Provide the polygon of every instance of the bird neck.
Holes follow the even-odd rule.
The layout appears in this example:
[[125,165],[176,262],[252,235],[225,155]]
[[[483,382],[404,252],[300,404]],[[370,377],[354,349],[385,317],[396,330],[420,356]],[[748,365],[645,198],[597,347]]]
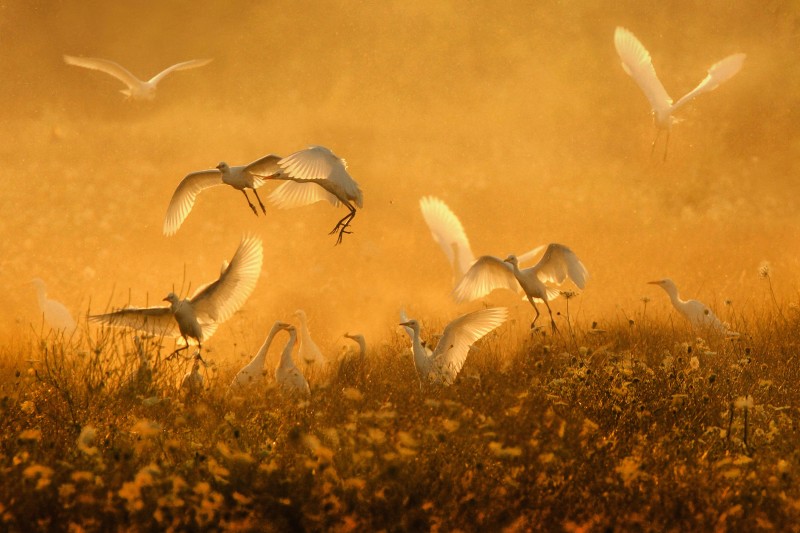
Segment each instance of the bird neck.
[[416,366],[418,371],[422,372],[427,366],[429,358],[428,359],[427,353],[421,342],[419,329],[415,328],[413,329],[412,350]]
[[251,361],[250,365],[258,366],[259,368],[263,367],[268,350],[271,343],[279,328],[273,328],[268,335],[268,336],[255,356]]
[[296,342],[296,332],[289,332],[289,339],[281,355],[280,368],[290,368],[294,366],[294,364],[291,356]]
[[36,287],[38,304],[43,311],[47,300],[46,295],[46,291],[43,285],[37,285]]
[[363,359],[364,358],[366,353],[366,349],[365,340],[361,337],[360,337],[356,339],[359,346],[359,357]]

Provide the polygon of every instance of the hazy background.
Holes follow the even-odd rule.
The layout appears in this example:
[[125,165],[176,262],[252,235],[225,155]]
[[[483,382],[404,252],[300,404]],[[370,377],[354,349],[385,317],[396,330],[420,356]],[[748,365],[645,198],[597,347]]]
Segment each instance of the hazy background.
[[[64,302],[77,316],[111,306],[155,304],[184,281],[193,288],[217,277],[221,260],[231,257],[244,231],[262,236],[266,252],[261,280],[242,312],[223,325],[208,345],[220,360],[254,352],[273,321],[305,307],[320,346],[335,351],[345,331],[362,331],[373,341],[396,333],[397,311],[403,305],[413,316],[450,318],[480,304],[457,306],[450,302],[451,274],[445,259],[430,237],[417,205],[421,195],[442,197],[461,218],[476,254],[520,252],[547,242],[565,242],[580,256],[592,275],[586,290],[575,302],[582,323],[611,321],[641,308],[640,297],[650,295],[654,311],[668,317],[666,294],[645,281],[671,276],[685,295],[712,303],[725,318],[723,300],[731,298],[738,309],[763,304],[767,288],[756,272],[761,260],[771,262],[773,283],[781,301],[798,300],[798,204],[800,3],[794,2],[669,2],[315,1],[281,2],[7,2],[0,6],[0,149],[4,168],[0,198],[0,336],[16,335],[41,322],[30,277],[44,278],[51,296]],[[239,192],[223,187],[205,192],[176,236],[166,239],[160,229],[172,191],[186,173],[219,163],[244,164],[270,152],[285,155],[311,144],[324,144],[346,160],[366,200],[342,246],[326,233],[346,211],[321,204],[254,217]],[[630,28],[649,50],[667,92],[677,99],[696,85],[715,61],[738,51],[749,55],[739,76],[680,111],[684,121],[673,129],[667,163],[649,155],[654,131],[646,98],[621,68],[612,40],[617,24]],[[125,102],[121,84],[106,74],[64,65],[62,54],[113,59],[144,79],[174,63],[194,58],[214,58],[209,66],[167,77],[153,103]],[[489,301],[507,304],[515,300],[499,293]],[[518,306],[526,321],[533,315],[527,303]]]

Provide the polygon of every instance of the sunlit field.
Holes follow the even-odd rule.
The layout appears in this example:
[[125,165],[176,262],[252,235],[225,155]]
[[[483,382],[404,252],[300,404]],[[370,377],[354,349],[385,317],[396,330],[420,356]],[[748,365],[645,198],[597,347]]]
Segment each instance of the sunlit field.
[[[797,111],[800,107],[800,9],[794,2],[622,2],[378,2],[232,2],[207,5],[175,0],[146,8],[136,2],[22,2],[0,5],[0,149],[5,173],[0,210],[0,530],[490,531],[797,530],[800,517],[797,440],[800,303],[800,142]],[[348,210],[325,203],[253,213],[237,190],[220,186],[201,193],[179,231],[166,238],[161,230],[170,198],[184,175],[225,163],[243,165],[271,153],[283,155],[321,144],[343,158],[365,201],[340,245],[328,232]],[[476,256],[518,254],[550,242],[569,246],[590,272],[587,284],[551,302],[558,331],[551,331],[546,309],[532,331],[533,307],[519,295],[502,289],[469,303],[454,303],[452,270],[421,214],[418,200],[429,194],[445,201],[462,222]],[[171,291],[183,297],[215,279],[246,233],[263,242],[263,264],[252,296],[202,344],[201,388],[180,389],[196,348],[173,355],[175,339],[89,323],[87,316],[131,306],[156,306]],[[748,56],[736,77],[679,109],[663,161],[664,135],[651,156],[656,131],[643,92],[623,70],[613,41],[616,26],[626,27],[642,41],[668,94],[677,99],[697,85],[714,62],[740,51]],[[453,318],[497,305],[509,308],[509,320],[477,342],[450,387],[420,382],[399,314],[419,319],[429,346]],[[312,336],[330,363],[325,369],[294,361],[310,382],[310,396],[287,393],[276,384],[275,371],[288,335],[278,333],[266,357],[264,383],[231,392],[233,376],[253,358],[276,320],[297,325],[297,309],[306,310]],[[112,76],[66,64],[63,55],[112,59],[144,79],[177,62],[209,58],[212,63],[162,79],[154,101],[126,100]],[[682,297],[702,300],[738,337],[690,325],[650,281],[673,278]],[[40,278],[79,324],[73,333],[51,330],[37,303],[33,278]],[[365,355],[344,333],[365,335]],[[266,199],[274,184],[258,189]]]

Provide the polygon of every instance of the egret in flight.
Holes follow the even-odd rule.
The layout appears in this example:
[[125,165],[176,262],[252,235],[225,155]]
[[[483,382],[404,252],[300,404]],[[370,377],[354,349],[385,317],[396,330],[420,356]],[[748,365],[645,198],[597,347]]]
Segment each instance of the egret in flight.
[[46,286],[43,280],[39,278],[35,278],[30,281],[35,287],[37,294],[37,299],[39,307],[45,322],[51,329],[68,333],[72,333],[77,327],[76,323],[66,306],[57,300],[47,298],[47,293]]
[[275,374],[277,383],[283,388],[289,391],[299,392],[306,395],[310,395],[310,388],[308,382],[301,372],[295,365],[292,359],[292,352],[295,345],[297,336],[296,329],[293,325],[286,324],[283,328],[289,333],[289,339],[282,353],[280,361]]
[[257,216],[257,211],[247,194],[245,189],[251,189],[263,213],[266,214],[266,210],[256,190],[264,184],[264,180],[260,174],[269,173],[276,169],[281,157],[271,154],[245,165],[230,167],[226,162],[219,163],[215,169],[211,169],[193,172],[184,177],[174,192],[169,204],[163,224],[163,233],[168,236],[173,235],[180,227],[192,209],[198,194],[208,188],[226,184],[243,193],[250,208]]
[[511,254],[504,260],[494,256],[483,256],[478,259],[464,276],[454,291],[454,296],[457,302],[470,301],[484,296],[498,288],[505,288],[516,292],[520,286],[537,314],[531,326],[533,329],[540,314],[535,300],[543,301],[550,316],[552,331],[557,330],[549,303],[561,293],[558,289],[547,285],[549,283],[559,285],[563,283],[569,278],[579,289],[584,289],[589,273],[572,250],[563,244],[551,243],[538,263],[531,268],[519,269],[520,259]]
[[[434,240],[441,248],[452,268],[455,288],[474,263],[475,259],[467,236],[460,221],[447,204],[438,198],[431,196],[426,196],[420,199],[420,208]],[[520,262],[524,263],[532,259],[541,252],[544,246],[539,246],[534,249],[519,256]]]
[[275,335],[279,332],[285,329],[288,324],[276,320],[264,342],[252,360],[236,374],[230,386],[230,389],[249,386],[249,385],[262,382],[264,378],[264,366],[267,353]]
[[666,159],[670,127],[679,120],[672,115],[681,107],[701,94],[712,91],[738,73],[742,66],[746,55],[742,53],[733,54],[712,65],[708,71],[707,76],[691,91],[674,103],[657,77],[649,53],[637,38],[629,30],[617,26],[614,37],[615,46],[625,72],[631,76],[646,96],[651,106],[657,133],[651,149],[651,154],[662,130],[667,131],[667,142],[665,146],[664,159]]
[[171,304],[167,307],[149,307],[145,308],[129,307],[113,312],[89,317],[89,321],[107,324],[112,326],[133,328],[154,335],[181,337],[186,345],[175,352],[188,348],[190,338],[196,341],[199,347],[213,334],[219,324],[225,321],[241,308],[253,291],[261,271],[263,252],[261,240],[254,236],[244,236],[229,264],[224,268],[219,278],[215,281],[200,287],[190,299],[182,299],[172,292],[163,299]]
[[116,78],[125,84],[129,88],[119,91],[131,100],[141,100],[150,101],[154,99],[158,83],[170,73],[204,66],[210,63],[212,59],[191,60],[172,65],[147,81],[142,81],[116,62],[103,59],[79,57],[64,55],[64,60],[67,64],[103,72]]
[[356,207],[363,208],[363,195],[357,183],[348,173],[346,162],[327,148],[320,146],[311,146],[306,149],[298,151],[278,161],[276,170],[271,173],[263,173],[262,177],[266,179],[275,179],[285,181],[269,195],[269,201],[279,209],[285,209],[303,206],[325,200],[336,206],[342,204],[350,211],[334,227],[330,234],[338,234],[336,243],[341,244],[343,235],[351,233],[348,228],[356,215]]
[[399,323],[400,325],[410,329],[412,333],[412,349],[415,366],[420,380],[447,385],[452,384],[461,370],[468,355],[470,347],[478,340],[505,322],[508,317],[508,309],[503,307],[483,309],[466,314],[454,320],[447,325],[440,339],[432,353],[428,352],[421,342],[420,337],[420,325],[418,321],[413,319]]
[[682,300],[679,296],[677,287],[671,279],[667,278],[662,280],[647,282],[650,284],[658,285],[666,291],[674,308],[689,321],[692,327],[700,329],[710,329],[722,334],[733,337],[740,334],[731,330],[715,316],[711,309],[698,300]]

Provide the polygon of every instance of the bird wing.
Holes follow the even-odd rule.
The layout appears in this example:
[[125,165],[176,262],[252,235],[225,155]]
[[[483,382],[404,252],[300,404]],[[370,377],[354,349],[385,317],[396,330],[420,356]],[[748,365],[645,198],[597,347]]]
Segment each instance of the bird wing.
[[517,291],[519,287],[511,266],[497,257],[487,255],[479,258],[464,275],[453,291],[454,300],[459,303],[483,297],[498,288],[506,288],[513,291]]
[[518,262],[520,265],[531,261],[540,253],[546,248],[546,245],[540,245],[529,251],[517,256]]
[[87,318],[89,322],[101,323],[116,327],[128,327],[156,336],[180,336],[176,323],[169,307],[151,307],[143,308],[129,307],[114,312],[97,315],[92,315]]
[[739,72],[746,57],[745,53],[739,53],[727,57],[716,63],[709,69],[706,77],[702,80],[698,86],[677,101],[673,106],[673,110],[677,109],[697,96],[704,93],[712,91],[720,85],[731,78]]
[[545,283],[549,282],[559,284],[563,283],[568,276],[579,288],[584,289],[586,280],[588,277],[588,272],[576,255],[568,247],[555,243],[548,245],[546,252],[536,266],[532,267],[539,279]]
[[184,177],[174,192],[167,209],[163,226],[163,233],[167,236],[173,235],[179,228],[192,209],[198,194],[208,188],[223,184],[221,171],[214,169],[210,169],[191,173]]
[[462,225],[457,217],[442,200],[432,196],[426,196],[420,199],[420,208],[434,240],[442,249],[456,275],[460,278],[469,268],[475,260],[470,244]]
[[254,236],[245,236],[242,240],[228,266],[216,281],[204,287],[191,297],[191,302],[198,319],[206,320],[206,316],[211,321],[219,323],[223,322],[235,313],[244,303],[253,291],[260,274],[263,258],[263,247],[260,239]]
[[646,96],[654,111],[661,112],[668,110],[672,104],[672,100],[661,83],[657,76],[649,53],[637,38],[629,30],[617,26],[614,37],[615,47],[622,62],[622,66],[626,73],[632,77]]
[[462,368],[472,344],[502,324],[509,317],[507,308],[500,307],[480,310],[461,316],[450,323],[445,329],[433,353],[432,360],[432,367],[434,376],[448,385],[452,383]]
[[345,162],[325,147],[317,146],[312,146],[306,149],[296,152],[282,159],[278,164],[288,177],[298,180],[328,180],[342,189],[349,198],[355,199],[357,207],[363,207],[363,195],[358,185],[348,173]]
[[244,167],[244,171],[250,174],[253,179],[253,187],[254,189],[262,186],[266,182],[266,177],[276,174],[281,170],[278,164],[282,157],[274,154],[269,154],[261,158],[250,163]]
[[299,207],[326,200],[336,207],[340,203],[337,197],[324,189],[314,182],[303,182],[285,181],[271,192],[268,199],[274,206],[280,209],[287,209]]
[[199,60],[190,60],[173,65],[165,69],[150,79],[149,83],[156,85],[166,76],[173,72],[196,68],[204,66],[210,63],[213,59],[201,59]]
[[116,78],[132,89],[140,86],[143,82],[116,62],[103,59],[79,57],[64,55],[64,60],[67,64],[103,72]]

